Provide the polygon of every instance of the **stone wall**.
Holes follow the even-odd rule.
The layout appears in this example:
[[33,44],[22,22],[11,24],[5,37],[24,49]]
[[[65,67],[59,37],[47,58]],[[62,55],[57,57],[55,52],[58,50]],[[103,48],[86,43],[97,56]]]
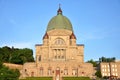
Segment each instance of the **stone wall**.
[[10,68],[11,69],[16,69],[21,70],[23,67],[23,65],[14,64],[10,63],[4,63],[2,64]]

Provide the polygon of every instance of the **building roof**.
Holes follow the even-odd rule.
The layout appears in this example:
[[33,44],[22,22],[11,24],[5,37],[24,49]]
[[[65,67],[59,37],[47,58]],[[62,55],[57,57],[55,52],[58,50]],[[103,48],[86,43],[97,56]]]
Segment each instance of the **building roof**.
[[43,39],[48,39],[49,37],[47,33],[47,31],[43,37]]
[[42,46],[44,44],[35,44],[35,46]]
[[84,46],[84,44],[77,44],[77,46]]
[[72,25],[69,19],[65,16],[63,16],[61,8],[59,6],[58,12],[57,10],[57,15],[52,18],[49,22],[47,27],[47,31],[49,31],[55,29],[66,29],[72,31],[73,31]]
[[76,39],[76,37],[73,32],[70,37],[70,39]]

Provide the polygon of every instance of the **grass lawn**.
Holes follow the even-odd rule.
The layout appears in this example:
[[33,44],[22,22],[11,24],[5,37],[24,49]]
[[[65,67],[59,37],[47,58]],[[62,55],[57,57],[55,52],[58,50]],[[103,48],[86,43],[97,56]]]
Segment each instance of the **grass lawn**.
[[63,77],[63,80],[92,80],[88,77]]
[[52,77],[28,77],[25,79],[19,79],[22,80],[52,80]]
[[[52,77],[29,77],[25,79],[19,79],[22,80],[52,80]],[[63,77],[63,80],[92,80],[88,77]]]

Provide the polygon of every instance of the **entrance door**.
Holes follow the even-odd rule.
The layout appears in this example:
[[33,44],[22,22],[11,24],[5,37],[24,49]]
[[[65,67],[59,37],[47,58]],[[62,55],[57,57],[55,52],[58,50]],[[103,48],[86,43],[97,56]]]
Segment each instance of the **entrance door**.
[[60,80],[60,69],[58,67],[56,70],[56,80]]
[[34,77],[34,72],[31,72],[31,77]]

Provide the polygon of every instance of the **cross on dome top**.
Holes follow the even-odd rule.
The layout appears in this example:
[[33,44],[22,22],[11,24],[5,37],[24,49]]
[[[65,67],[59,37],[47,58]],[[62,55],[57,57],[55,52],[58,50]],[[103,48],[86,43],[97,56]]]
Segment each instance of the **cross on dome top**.
[[62,4],[59,4],[59,8],[57,12],[57,14],[62,14],[61,5]]

